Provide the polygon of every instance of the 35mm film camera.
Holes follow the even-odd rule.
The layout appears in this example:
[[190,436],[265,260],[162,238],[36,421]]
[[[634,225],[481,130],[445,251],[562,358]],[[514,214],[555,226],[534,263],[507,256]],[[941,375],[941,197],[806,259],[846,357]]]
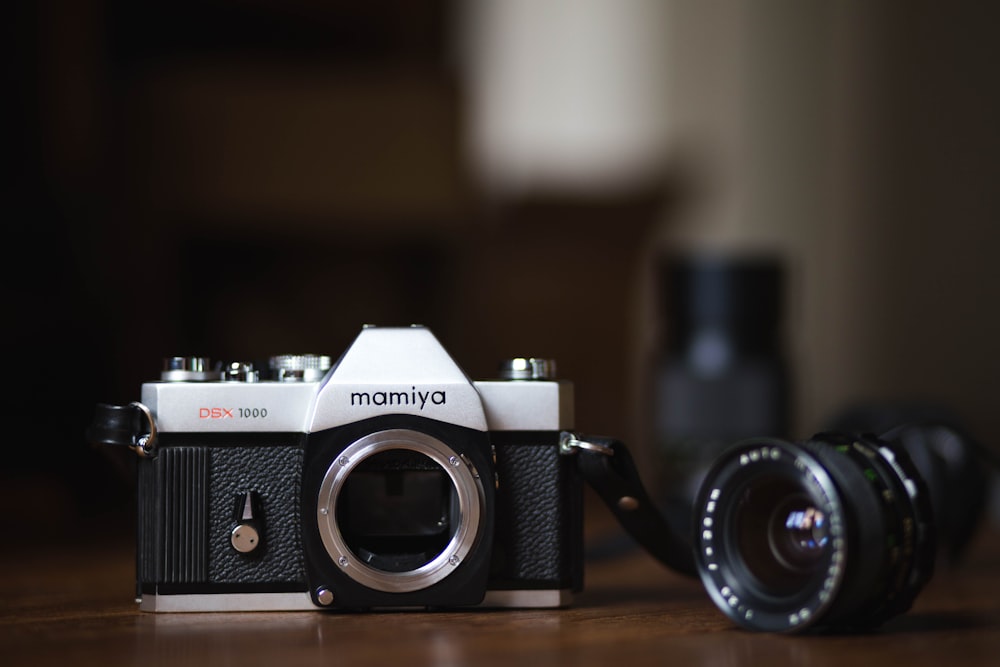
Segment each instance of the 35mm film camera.
[[159,611],[466,606],[561,606],[582,586],[582,484],[567,446],[573,415],[572,384],[553,379],[545,361],[516,359],[505,364],[504,378],[472,383],[426,327],[366,327],[335,365],[322,356],[275,357],[267,379],[245,363],[210,371],[203,360],[170,359],[160,381],[143,384],[141,402],[126,406],[101,406],[90,434],[92,442],[132,444],[138,452],[138,590],[142,609]]

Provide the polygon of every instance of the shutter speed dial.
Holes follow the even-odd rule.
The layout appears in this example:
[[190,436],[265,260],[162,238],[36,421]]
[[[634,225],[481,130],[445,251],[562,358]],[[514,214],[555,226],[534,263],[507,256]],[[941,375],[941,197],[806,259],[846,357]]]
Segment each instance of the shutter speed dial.
[[273,379],[284,382],[308,382],[321,380],[332,365],[331,357],[326,355],[308,354],[288,354],[270,357],[269,366]]

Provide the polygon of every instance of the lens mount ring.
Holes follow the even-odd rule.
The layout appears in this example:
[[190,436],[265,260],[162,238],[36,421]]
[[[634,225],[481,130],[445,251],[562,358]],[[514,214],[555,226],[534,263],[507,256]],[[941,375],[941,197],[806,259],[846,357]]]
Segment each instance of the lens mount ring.
[[[823,466],[805,449],[796,444],[774,439],[761,438],[745,441],[722,456],[708,474],[699,494],[697,507],[695,548],[699,574],[715,604],[734,621],[748,629],[781,632],[798,632],[819,620],[833,602],[844,578],[848,547],[842,500],[835,484]],[[757,575],[737,536],[741,503],[748,492],[767,484],[779,482],[806,496],[828,519],[829,548],[816,562],[815,575],[793,592],[779,590]],[[759,536],[762,547],[772,548],[771,537],[765,530]]]
[[[320,535],[327,553],[340,570],[353,580],[371,589],[392,593],[403,593],[422,590],[446,578],[463,562],[479,541],[481,517],[484,511],[485,495],[478,473],[466,459],[443,442],[425,433],[408,429],[391,429],[368,434],[355,441],[339,453],[326,471],[319,491],[316,517]],[[426,456],[447,474],[454,488],[458,502],[459,524],[445,548],[435,557],[416,569],[402,572],[389,572],[369,566],[350,548],[337,522],[337,504],[349,476],[365,460],[379,453],[407,450]]]

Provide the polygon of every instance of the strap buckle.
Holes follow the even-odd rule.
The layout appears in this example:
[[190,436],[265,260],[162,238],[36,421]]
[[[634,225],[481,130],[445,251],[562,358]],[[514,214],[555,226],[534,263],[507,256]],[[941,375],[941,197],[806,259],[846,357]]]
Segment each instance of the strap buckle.
[[591,452],[610,457],[615,455],[614,449],[610,446],[589,440],[584,439],[578,434],[567,431],[561,431],[559,441],[559,448],[560,454],[567,455],[573,455],[581,450]]
[[131,402],[128,407],[134,408],[143,414],[148,425],[148,432],[137,437],[134,444],[130,448],[141,457],[146,458],[151,458],[156,455],[157,437],[157,432],[155,420],[149,408],[143,404],[138,402]]

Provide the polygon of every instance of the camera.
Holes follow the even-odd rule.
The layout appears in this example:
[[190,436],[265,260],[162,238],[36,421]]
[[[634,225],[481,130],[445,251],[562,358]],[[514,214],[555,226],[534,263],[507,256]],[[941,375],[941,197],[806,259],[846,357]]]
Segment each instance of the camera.
[[427,327],[365,327],[337,362],[321,355],[273,356],[266,371],[243,361],[214,368],[203,358],[168,358],[160,380],[142,384],[141,401],[127,405],[99,405],[87,438],[98,445],[127,444],[137,451],[137,598],[141,609],[156,612],[458,607],[557,607],[567,605],[583,583],[583,483],[564,441],[573,420],[573,385],[555,378],[552,361],[522,358],[504,361],[499,378],[472,382]]
[[714,463],[699,491],[696,507],[695,552],[699,574],[715,605],[739,625],[752,630],[778,632],[868,630],[907,610],[933,573],[936,550],[932,503],[926,485],[902,444],[894,437],[830,432],[818,434],[803,442],[793,442],[772,438],[754,438],[735,444]]

